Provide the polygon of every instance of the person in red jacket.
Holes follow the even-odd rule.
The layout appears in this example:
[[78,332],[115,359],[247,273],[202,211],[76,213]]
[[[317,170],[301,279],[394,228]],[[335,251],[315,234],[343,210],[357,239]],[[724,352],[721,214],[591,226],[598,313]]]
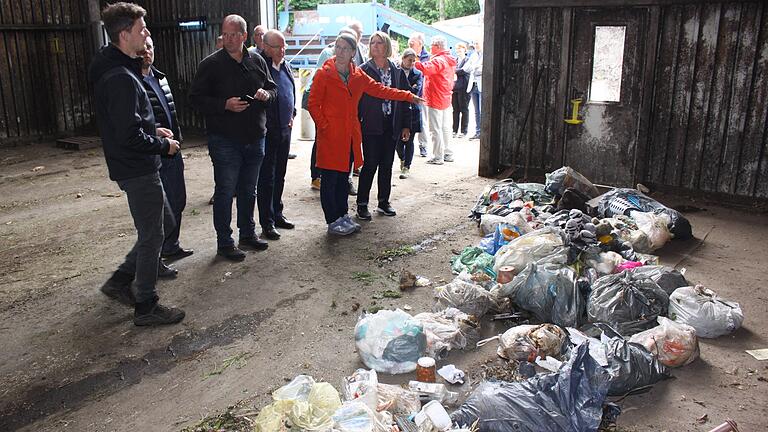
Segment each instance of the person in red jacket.
[[433,158],[426,163],[441,165],[445,162],[454,162],[453,155],[450,147],[451,101],[454,82],[454,75],[457,62],[451,55],[445,38],[441,36],[434,36],[431,40],[431,55],[430,60],[423,62],[417,62],[414,67],[424,74],[424,84],[423,88],[430,133],[433,145]]
[[348,215],[348,178],[351,159],[354,154],[354,168],[360,168],[363,162],[361,125],[358,116],[358,104],[363,93],[382,99],[421,103],[422,99],[408,91],[391,88],[378,83],[351,62],[358,44],[355,38],[347,34],[340,34],[335,41],[335,56],[327,60],[315,74],[308,103],[308,110],[316,125],[317,160],[316,165],[321,171],[322,178],[320,196],[329,234],[340,235],[347,235],[360,230],[360,225],[356,224]]

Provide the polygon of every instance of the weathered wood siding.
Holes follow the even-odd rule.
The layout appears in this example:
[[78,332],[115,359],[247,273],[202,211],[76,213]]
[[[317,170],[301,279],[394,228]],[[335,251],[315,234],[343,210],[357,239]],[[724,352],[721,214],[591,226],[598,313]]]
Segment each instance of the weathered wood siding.
[[92,123],[92,101],[86,82],[87,68],[93,52],[88,25],[87,1],[82,0],[3,0],[0,4],[0,145],[78,131]]
[[[761,1],[735,2],[682,2],[678,5],[666,0],[660,4],[645,4],[654,27],[648,29],[648,35],[656,35],[655,40],[649,42],[648,56],[644,60],[648,83],[642,94],[642,110],[646,116],[637,132],[639,145],[636,180],[662,186],[704,192],[717,192],[735,196],[768,198],[768,26],[768,4]],[[502,1],[491,1],[491,12],[501,14],[502,27],[492,34],[494,50],[491,54],[498,64],[484,76],[484,90],[494,93],[484,95],[488,100],[483,108],[499,110],[487,136],[496,138],[482,142],[483,151],[499,155],[495,160],[481,159],[480,173],[486,176],[514,166],[517,175],[549,171],[562,165],[564,142],[563,118],[569,116],[568,69],[573,11],[572,2],[563,1],[563,7],[517,7]],[[520,63],[511,62],[510,45],[519,32],[526,35],[526,58]],[[531,104],[530,115],[524,130],[522,125]],[[543,74],[537,88],[534,83],[537,73]]]
[[[259,24],[259,0],[140,0],[136,2],[147,9],[147,24],[155,44],[156,61],[155,65],[162,71],[168,74],[170,85],[176,101],[180,124],[184,129],[201,131],[204,127],[204,118],[189,105],[187,96],[191,83],[200,61],[215,50],[215,41],[221,30],[221,23],[224,17],[230,14],[238,14],[245,19],[248,25],[249,41],[252,28]],[[183,32],[178,30],[178,21],[182,19],[196,19],[204,16],[207,20],[207,29],[203,31],[195,31]]]

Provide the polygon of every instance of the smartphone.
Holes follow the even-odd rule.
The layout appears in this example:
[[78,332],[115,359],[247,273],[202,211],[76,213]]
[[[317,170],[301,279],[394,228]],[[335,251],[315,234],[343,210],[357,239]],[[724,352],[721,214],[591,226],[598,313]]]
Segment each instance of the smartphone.
[[255,99],[250,95],[245,95],[240,97],[240,101],[246,102],[250,104],[250,103],[254,102]]

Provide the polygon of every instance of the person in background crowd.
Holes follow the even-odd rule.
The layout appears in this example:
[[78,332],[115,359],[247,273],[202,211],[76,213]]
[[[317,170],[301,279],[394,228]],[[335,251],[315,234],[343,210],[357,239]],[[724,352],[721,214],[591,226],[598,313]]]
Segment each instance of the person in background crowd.
[[[145,49],[137,53],[143,58],[142,69],[143,83],[153,109],[157,130],[164,136],[168,136],[182,142],[180,127],[177,119],[175,102],[166,75],[154,66],[155,54],[153,38],[148,37],[146,42]],[[172,156],[164,154],[161,158],[160,178],[175,220],[175,229],[165,229],[165,238],[161,253],[162,258],[168,261],[181,259],[190,256],[195,252],[191,249],[185,249],[180,246],[179,239],[182,216],[186,203],[186,191],[184,175],[184,165],[181,150]],[[177,271],[161,263],[159,276],[170,275],[176,276]]]
[[[427,62],[429,59],[429,54],[426,50],[424,45],[425,43],[424,34],[420,32],[413,32],[409,38],[408,45],[417,55],[417,60],[421,62]],[[427,122],[428,122],[426,110],[422,109],[420,112],[420,117],[421,129],[416,138],[419,144],[419,155],[422,157],[427,157],[427,144],[429,141],[429,137],[427,131]],[[419,94],[420,98],[423,94]]]
[[[396,144],[396,150],[401,162],[401,172],[399,178],[404,179],[408,178],[410,174],[410,170],[414,154],[414,135],[421,131],[421,107],[417,104],[411,104],[411,116],[410,135],[407,141],[399,140]],[[411,48],[407,48],[403,53],[401,61],[401,67],[407,77],[411,92],[420,97],[422,90],[423,74],[413,67],[417,59],[416,54]]]
[[[360,99],[358,110],[362,132],[363,158],[363,166],[360,173],[359,186],[357,198],[357,217],[362,220],[371,220],[372,216],[368,208],[370,192],[374,176],[378,170],[377,212],[387,216],[395,216],[396,212],[390,204],[392,168],[397,143],[410,140],[411,107],[409,102],[395,102],[364,94]],[[410,91],[410,86],[403,70],[398,68],[390,59],[392,52],[390,36],[382,32],[375,32],[371,37],[369,43],[370,59],[359,68],[377,82],[387,87]]]
[[[316,153],[317,145],[315,139],[312,150],[310,163],[311,185],[311,189],[320,191],[321,187],[321,171],[316,166]],[[317,71],[321,68],[327,60],[335,54],[335,40],[322,50],[317,61]],[[311,86],[314,79],[314,73],[306,85],[302,98],[302,108],[308,109],[307,103],[311,90]],[[355,30],[347,26],[340,29],[339,34],[349,34],[357,40],[358,34]],[[349,189],[350,195],[355,195],[354,186],[350,178],[349,185]]]
[[223,48],[224,44],[223,36],[219,35],[220,36],[217,36],[215,43],[215,50],[218,50]]
[[[102,12],[102,21],[111,42],[95,55],[89,67],[88,79],[94,89],[96,118],[102,141],[109,176],[126,194],[128,205],[137,233],[137,241],[123,262],[101,288],[103,294],[125,305],[134,307],[134,324],[138,326],[151,326],[177,323],[186,316],[182,309],[160,305],[156,287],[161,248],[164,240],[164,219],[170,210],[159,174],[161,155],[173,156],[180,150],[179,142],[170,136],[171,130],[157,129],[152,107],[142,81],[142,59],[136,54],[144,50],[150,33],[144,21],[146,10],[132,3],[118,2],[105,7]],[[165,227],[170,230],[174,228],[171,216],[169,226]]]
[[428,62],[417,62],[414,67],[424,73],[424,96],[426,100],[426,108],[430,132],[433,144],[433,158],[426,162],[430,164],[441,165],[445,162],[453,162],[453,154],[450,145],[450,110],[456,60],[452,57],[446,45],[446,39],[441,36],[434,36],[431,40],[431,56]]
[[358,167],[362,165],[361,130],[358,114],[358,103],[363,93],[384,99],[399,100],[411,102],[423,100],[408,91],[393,89],[377,83],[351,62],[356,51],[357,40],[352,36],[343,32],[337,38],[334,46],[336,55],[327,61],[316,73],[308,103],[309,111],[317,127],[317,167],[322,170],[321,201],[329,234],[336,235],[349,235],[361,229],[348,215],[348,180],[350,164],[354,158],[354,164]]
[[353,20],[347,24],[347,27],[351,29],[355,32],[356,36],[357,45],[355,54],[353,58],[353,63],[357,66],[361,66],[365,62],[369,55],[368,49],[361,41],[364,33],[363,24],[357,20]]
[[480,41],[474,41],[470,47],[469,61],[467,67],[471,72],[468,76],[468,86],[467,90],[471,98],[474,108],[474,112],[476,127],[476,132],[469,140],[476,140],[480,139],[481,127],[482,77],[482,47]]
[[460,139],[467,135],[469,115],[469,95],[467,91],[468,79],[468,75],[472,72],[465,69],[469,59],[466,55],[466,45],[463,43],[458,43],[456,47],[457,55],[457,63],[455,71],[456,78],[454,84],[452,94],[452,110],[453,114],[452,129],[453,132],[452,137]]
[[269,244],[258,237],[255,231],[254,213],[256,187],[263,158],[266,129],[266,108],[276,97],[276,86],[269,73],[264,59],[258,55],[252,55],[244,46],[247,35],[245,19],[237,15],[228,15],[221,24],[225,47],[202,60],[191,84],[189,96],[192,106],[206,116],[209,152],[214,168],[215,194],[213,213],[213,221],[217,236],[217,255],[233,261],[242,261],[246,255],[240,248],[234,245],[231,226],[233,196],[237,190],[237,224],[239,231],[239,247],[265,251]]
[[259,212],[259,221],[262,228],[262,236],[272,240],[279,240],[281,235],[276,228],[293,229],[295,225],[284,217],[282,197],[284,188],[288,157],[290,149],[293,121],[296,114],[295,84],[290,66],[285,60],[285,38],[279,30],[268,30],[263,39],[263,56],[268,66],[271,76],[277,87],[277,99],[267,108],[267,131],[265,143],[265,155],[259,176],[257,191],[257,201]]
[[263,38],[267,30],[266,26],[262,25],[256,25],[253,30],[253,45],[247,49],[252,54],[262,54],[264,49],[264,45]]

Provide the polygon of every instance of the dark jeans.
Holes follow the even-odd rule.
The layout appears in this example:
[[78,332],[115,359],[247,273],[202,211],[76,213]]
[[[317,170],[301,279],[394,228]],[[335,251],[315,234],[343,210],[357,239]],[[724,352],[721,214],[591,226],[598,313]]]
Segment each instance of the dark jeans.
[[283,218],[283,209],[282,196],[284,188],[288,157],[290,149],[291,129],[287,128],[280,130],[268,130],[265,142],[265,154],[259,176],[257,191],[257,201],[259,213],[259,223],[264,230],[274,228],[275,221]]
[[208,139],[209,154],[213,163],[215,188],[213,210],[213,221],[217,236],[217,247],[226,247],[234,245],[231,226],[233,195],[237,192],[237,224],[239,231],[239,238],[249,238],[255,236],[255,230],[254,213],[256,188],[258,181],[260,168],[264,157],[265,138],[257,138],[254,142],[246,144],[234,142],[221,136],[211,135]]
[[395,147],[396,151],[398,155],[399,159],[403,161],[406,168],[410,168],[414,155],[414,133],[411,133],[408,141],[397,140]]
[[322,180],[320,191],[321,204],[325,217],[326,223],[329,224],[348,213],[348,195],[349,189],[348,182],[349,172],[342,172],[333,170],[321,169],[320,171]]
[[310,169],[311,177],[313,180],[321,177],[321,169],[316,168],[316,158],[317,146],[316,139],[313,143],[310,162]]
[[452,92],[453,121],[452,124],[452,130],[454,134],[459,132],[459,127],[462,134],[467,134],[469,114],[469,107],[470,95],[464,91]]
[[476,125],[476,135],[480,135],[481,129],[481,100],[482,102],[481,92],[479,91],[476,83],[474,83],[472,89],[469,94],[471,98],[474,108],[475,119]]
[[168,202],[175,221],[175,227],[171,230],[169,226],[165,226],[165,238],[162,249],[162,253],[172,253],[177,251],[180,247],[179,239],[182,214],[186,204],[186,192],[184,174],[184,163],[181,153],[178,153],[171,158],[161,158],[162,165],[159,173]]
[[158,273],[158,264],[164,237],[164,221],[170,231],[174,228],[170,207],[166,198],[158,172],[125,180],[117,181],[118,185],[126,194],[130,211],[137,231],[137,240],[131,251],[127,254],[124,262],[118,267],[118,271],[134,276],[132,287],[137,303],[142,303],[154,300],[157,296],[155,287]]
[[385,128],[383,134],[371,135],[363,135],[362,143],[363,147],[363,165],[360,174],[358,185],[357,205],[368,205],[370,192],[372,185],[374,176],[378,170],[377,184],[378,188],[377,196],[379,205],[383,207],[389,204],[391,189],[392,168],[395,151],[395,141],[392,136],[391,120],[385,120]]

